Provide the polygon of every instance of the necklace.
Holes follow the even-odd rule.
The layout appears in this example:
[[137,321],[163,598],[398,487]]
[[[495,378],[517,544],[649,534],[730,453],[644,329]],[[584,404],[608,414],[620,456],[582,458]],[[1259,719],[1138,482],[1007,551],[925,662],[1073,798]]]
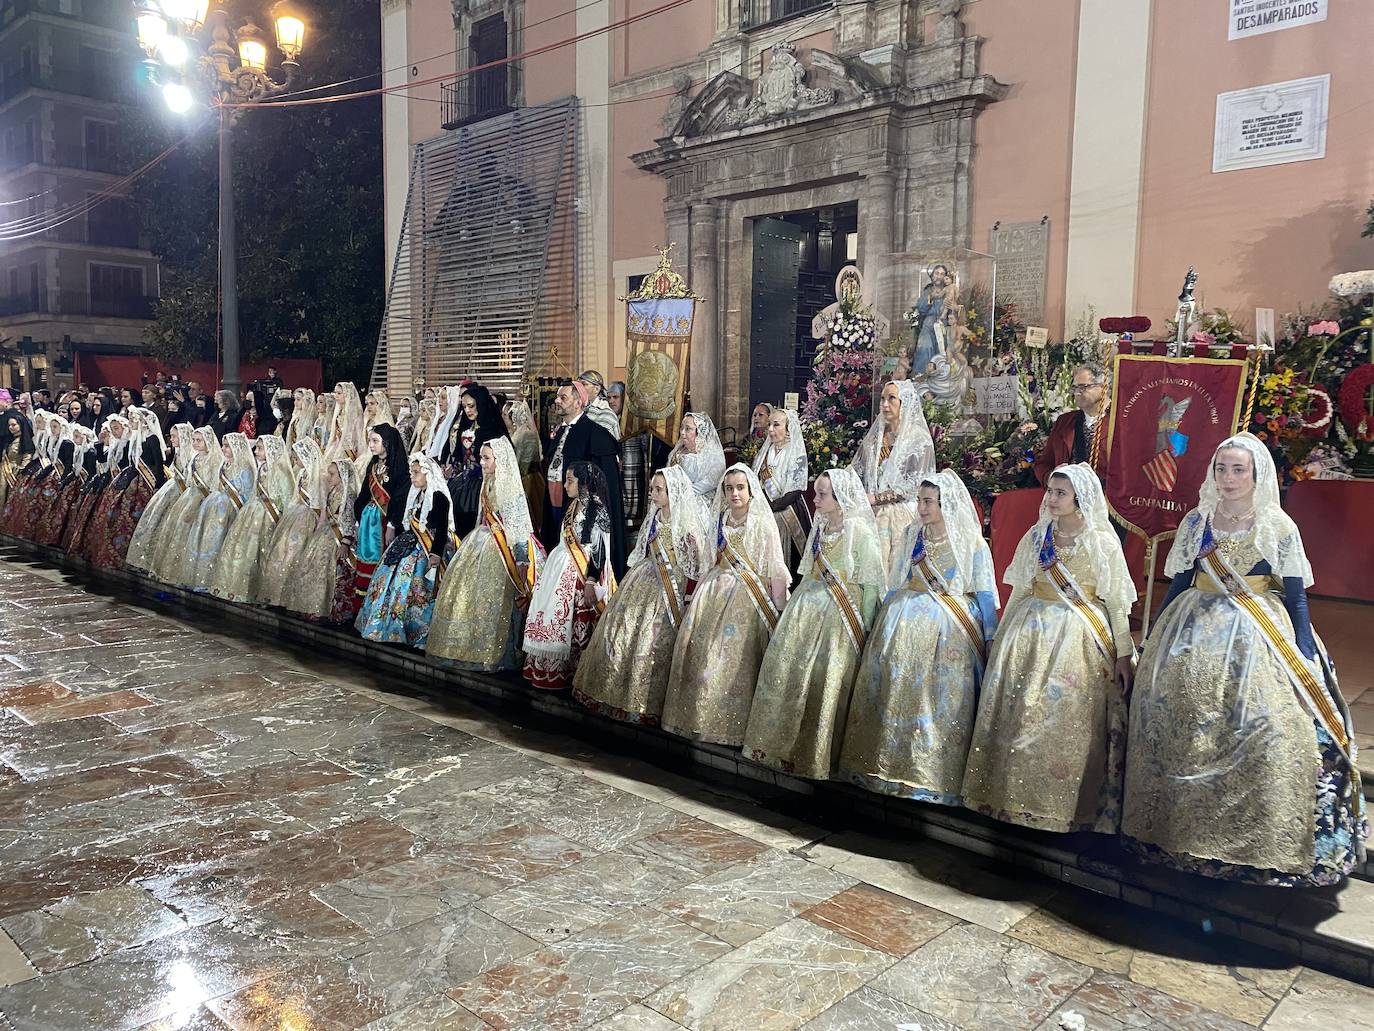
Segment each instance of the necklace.
[[948,532],[944,535],[937,537],[926,532],[924,538],[926,545],[937,545],[945,543],[948,539]]
[[1255,519],[1257,508],[1253,505],[1248,511],[1240,514],[1234,515],[1219,508],[1216,513],[1217,517],[1224,519],[1233,524],[1239,524]]

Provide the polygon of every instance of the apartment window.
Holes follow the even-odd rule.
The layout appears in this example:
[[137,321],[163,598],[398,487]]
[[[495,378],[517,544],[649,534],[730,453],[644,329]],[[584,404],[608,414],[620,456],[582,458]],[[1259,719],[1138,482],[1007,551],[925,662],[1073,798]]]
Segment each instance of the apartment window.
[[136,210],[132,203],[121,198],[106,198],[90,209],[87,215],[87,239],[89,243],[108,246],[135,247],[139,246],[139,224]]
[[132,318],[146,318],[150,315],[148,302],[144,295],[144,271],[141,267],[95,263],[90,263],[89,271],[90,314]]
[[[476,22],[470,40],[471,57],[470,66],[475,68],[505,60],[508,56],[508,35],[505,15],[496,15]],[[493,67],[483,68],[470,77],[474,91],[472,98],[473,115],[479,117],[504,111],[508,108],[508,65],[498,64]]]
[[95,48],[83,46],[79,48],[80,90],[83,95],[101,99],[116,99],[123,91],[121,87],[121,71],[119,55]]
[[741,27],[745,29],[792,17],[817,8],[829,6],[831,0],[741,0],[740,10]]
[[84,167],[90,170],[109,172],[115,171],[114,165],[115,161],[114,146],[115,124],[100,121],[86,120],[84,128]]

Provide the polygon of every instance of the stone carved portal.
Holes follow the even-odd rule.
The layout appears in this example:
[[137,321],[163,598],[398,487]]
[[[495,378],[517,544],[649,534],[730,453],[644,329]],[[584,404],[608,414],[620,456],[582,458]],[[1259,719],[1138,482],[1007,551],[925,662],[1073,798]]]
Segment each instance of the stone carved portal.
[[977,112],[1006,95],[1007,87],[978,70],[979,38],[962,34],[953,4],[936,42],[907,49],[894,45],[866,51],[864,57],[800,50],[786,41],[772,46],[768,66],[756,82],[728,70],[715,76],[692,98],[653,149],[632,156],[637,166],[667,179],[666,235],[688,259],[693,289],[707,299],[698,313],[691,382],[693,402],[739,428],[748,415],[753,220],[855,201],[859,208],[859,266],[872,289],[875,313],[895,326],[916,284],[900,283],[884,273],[893,256],[936,247],[968,247],[970,231],[970,169]]

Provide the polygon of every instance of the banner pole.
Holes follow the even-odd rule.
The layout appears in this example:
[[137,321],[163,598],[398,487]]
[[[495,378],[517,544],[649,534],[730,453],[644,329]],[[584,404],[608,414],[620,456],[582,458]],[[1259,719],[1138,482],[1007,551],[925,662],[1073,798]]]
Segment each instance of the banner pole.
[[1146,542],[1145,567],[1145,575],[1146,581],[1144,607],[1142,615],[1142,644],[1150,630],[1154,582],[1156,537],[1147,537]]

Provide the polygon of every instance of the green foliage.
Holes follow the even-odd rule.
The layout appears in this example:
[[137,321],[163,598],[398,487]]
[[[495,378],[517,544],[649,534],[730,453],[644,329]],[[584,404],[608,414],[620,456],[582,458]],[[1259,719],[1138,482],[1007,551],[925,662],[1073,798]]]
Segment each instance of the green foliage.
[[[381,102],[376,96],[334,104],[242,111],[233,127],[240,331],[244,360],[315,356],[323,361],[326,384],[345,379],[367,383],[384,304]],[[218,319],[218,117],[214,111],[173,119],[150,87],[142,123],[131,134],[136,162],[146,161],[190,129],[193,137],[139,183],[136,191],[153,251],[162,257],[162,301],[146,339],[156,356],[175,362],[214,356]],[[314,6],[302,62],[301,88],[370,76],[337,91],[371,89],[379,83],[380,45],[376,4],[367,0],[339,0]]]
[[1362,233],[1362,237],[1367,237],[1374,236],[1374,200],[1372,200],[1367,210],[1366,215],[1367,221]]

